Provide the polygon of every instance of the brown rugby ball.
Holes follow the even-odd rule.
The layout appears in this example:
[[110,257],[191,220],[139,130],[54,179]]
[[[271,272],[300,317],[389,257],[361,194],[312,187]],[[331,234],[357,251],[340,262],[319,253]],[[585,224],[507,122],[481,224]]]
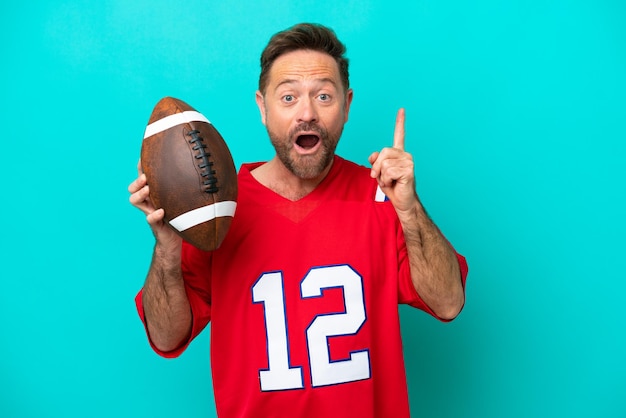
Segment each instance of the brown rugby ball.
[[207,118],[183,101],[170,97],[165,97],[158,102],[154,108],[145,131],[141,152],[141,165],[147,179],[150,190],[150,199],[155,207],[164,209],[166,222],[186,241],[204,251],[210,251],[218,248],[225,237],[234,215],[237,198],[237,175],[232,156],[223,138]]

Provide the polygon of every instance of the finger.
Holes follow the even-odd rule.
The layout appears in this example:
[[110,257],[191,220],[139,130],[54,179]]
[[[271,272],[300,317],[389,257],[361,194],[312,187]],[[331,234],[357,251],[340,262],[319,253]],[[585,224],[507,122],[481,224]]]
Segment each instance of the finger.
[[385,184],[389,184],[401,179],[408,180],[412,177],[413,167],[413,161],[412,156],[408,153],[395,148],[385,148],[381,153],[374,167],[381,174],[379,174]]
[[404,155],[404,151],[395,148],[387,147],[378,152],[374,152],[370,155],[368,159],[372,167],[370,175],[373,178],[380,176],[383,170],[383,165],[389,163],[389,160],[395,160],[399,158]]
[[140,176],[144,173],[142,167],[141,163],[141,159],[139,159],[138,161],[137,168],[139,177]]
[[158,209],[148,214],[146,218],[149,224],[153,226],[157,224],[163,220],[164,216],[164,210],[162,209]]
[[140,189],[134,193],[130,194],[129,200],[131,204],[137,207],[143,208],[143,207],[147,206],[148,201],[149,197],[149,186],[145,186]]
[[146,177],[144,174],[140,174],[138,178],[133,181],[128,187],[128,191],[131,193],[135,193],[136,192],[146,185]]
[[368,160],[372,166],[372,168],[370,174],[371,177],[374,178],[378,177],[378,169],[376,163],[377,160],[380,154],[378,151],[374,152],[369,156]]
[[380,153],[378,151],[374,151],[368,158],[368,162],[369,160],[370,164],[374,164],[376,161]]
[[393,147],[404,151],[405,131],[405,108],[400,108],[397,114],[395,127],[394,134],[394,140]]

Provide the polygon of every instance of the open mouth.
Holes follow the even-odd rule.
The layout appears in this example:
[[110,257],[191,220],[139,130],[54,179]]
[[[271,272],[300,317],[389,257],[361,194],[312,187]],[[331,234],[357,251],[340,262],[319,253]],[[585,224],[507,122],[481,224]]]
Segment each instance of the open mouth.
[[300,147],[306,150],[308,150],[314,148],[320,140],[319,136],[312,134],[306,134],[304,135],[299,135],[296,140],[296,144]]

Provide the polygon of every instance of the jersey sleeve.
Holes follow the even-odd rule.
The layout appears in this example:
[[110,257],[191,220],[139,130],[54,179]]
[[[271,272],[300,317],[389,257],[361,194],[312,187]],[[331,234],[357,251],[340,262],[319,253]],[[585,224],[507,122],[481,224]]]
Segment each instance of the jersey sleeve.
[[[399,259],[398,257],[399,267],[399,303],[406,304],[426,312],[432,316],[443,322],[450,322],[452,319],[444,319],[438,316],[423,300],[413,285],[410,273],[410,268],[406,246],[401,227],[398,234]],[[468,272],[468,265],[465,257],[455,251],[459,266],[463,289],[465,292],[465,285]]]
[[205,328],[210,321],[211,317],[211,285],[210,278],[211,254],[200,250],[185,242],[183,242],[181,257],[181,264],[185,288],[192,312],[192,330],[189,338],[175,350],[166,352],[159,350],[152,341],[148,332],[146,319],[143,307],[143,290],[140,290],[135,299],[137,310],[146,332],[150,344],[153,350],[162,357],[169,358],[179,357],[185,350],[194,338]]

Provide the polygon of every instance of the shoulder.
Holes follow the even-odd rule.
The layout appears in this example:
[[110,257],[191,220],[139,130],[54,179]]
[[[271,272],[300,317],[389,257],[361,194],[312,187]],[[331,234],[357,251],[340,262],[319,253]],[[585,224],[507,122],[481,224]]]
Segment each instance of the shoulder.
[[349,173],[361,176],[369,177],[370,170],[362,165],[358,164],[354,162],[343,158],[339,156],[335,156],[334,164],[338,170],[342,173]]
[[253,170],[259,167],[264,164],[266,163],[264,162],[253,162],[249,163],[245,163],[241,164],[238,174],[239,178],[244,177],[250,175]]
[[330,183],[335,183],[339,188],[343,188],[352,199],[376,202],[383,202],[386,198],[380,189],[376,180],[370,176],[371,169],[356,163],[342,158],[336,155],[332,173],[334,173],[334,178],[331,178]]

